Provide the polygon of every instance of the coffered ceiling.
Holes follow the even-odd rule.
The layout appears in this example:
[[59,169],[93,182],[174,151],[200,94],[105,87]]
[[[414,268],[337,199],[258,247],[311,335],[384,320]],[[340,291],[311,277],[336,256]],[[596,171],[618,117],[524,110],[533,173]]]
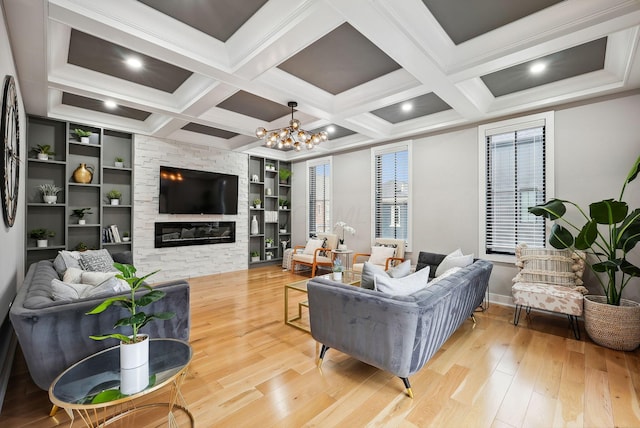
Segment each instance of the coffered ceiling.
[[[3,0],[22,95],[28,113],[227,149],[290,159],[300,158],[426,134],[448,128],[580,100],[640,88],[640,0],[482,0],[138,0]],[[255,136],[256,127],[275,128],[288,124],[291,112],[286,102],[297,101],[295,116],[308,131],[332,129],[328,140],[311,151],[283,152],[266,148]],[[133,70],[124,61],[136,57],[142,67]],[[117,102],[115,109],[104,106],[106,100]],[[530,71],[536,65],[543,71]]]

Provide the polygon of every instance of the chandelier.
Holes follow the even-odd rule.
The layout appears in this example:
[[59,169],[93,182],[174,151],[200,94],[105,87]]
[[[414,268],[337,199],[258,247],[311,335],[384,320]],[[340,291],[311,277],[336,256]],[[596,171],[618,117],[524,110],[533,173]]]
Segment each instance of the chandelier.
[[285,150],[293,149],[299,152],[304,145],[307,149],[311,149],[320,143],[328,140],[328,134],[325,130],[314,134],[300,128],[301,124],[299,120],[293,118],[294,108],[297,107],[297,102],[291,101],[287,103],[291,110],[291,119],[288,127],[279,128],[277,129],[267,130],[263,127],[256,129],[256,136],[264,141],[267,147]]

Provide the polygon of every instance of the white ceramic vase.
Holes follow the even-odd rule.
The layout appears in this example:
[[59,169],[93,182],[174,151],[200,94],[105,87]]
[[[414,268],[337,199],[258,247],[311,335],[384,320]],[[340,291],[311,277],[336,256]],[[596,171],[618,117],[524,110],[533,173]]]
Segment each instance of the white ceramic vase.
[[121,369],[120,374],[120,390],[122,394],[129,395],[137,393],[145,389],[149,383],[149,366],[148,362],[141,366],[130,369]]
[[38,153],[37,155],[37,159],[42,160],[48,160],[48,154],[44,153]]
[[144,364],[148,363],[149,351],[149,339],[147,335],[138,335],[139,337],[143,337],[143,340],[129,344],[121,342],[120,347],[120,365],[121,369],[131,369],[142,366]]
[[80,137],[80,139],[81,143],[85,144],[89,144],[90,140],[88,136],[86,137]]
[[86,219],[79,219],[78,222],[79,225],[85,225],[86,223]]
[[41,239],[37,240],[37,247],[40,248],[47,247],[48,245],[48,240],[46,239]]
[[251,226],[250,233],[253,235],[257,235],[259,232],[258,224],[257,220],[256,215],[253,215],[251,222]]
[[345,244],[339,244],[338,246],[338,250],[342,251],[346,251],[347,249],[347,245]]
[[123,168],[124,167],[124,163],[122,162],[117,162],[116,160],[115,165],[115,167],[119,168]]
[[43,195],[44,202],[48,204],[55,204],[57,201],[57,195]]
[[110,205],[119,205],[120,200],[118,199],[111,199],[110,201]]
[[333,272],[333,280],[336,281],[342,281],[342,272]]

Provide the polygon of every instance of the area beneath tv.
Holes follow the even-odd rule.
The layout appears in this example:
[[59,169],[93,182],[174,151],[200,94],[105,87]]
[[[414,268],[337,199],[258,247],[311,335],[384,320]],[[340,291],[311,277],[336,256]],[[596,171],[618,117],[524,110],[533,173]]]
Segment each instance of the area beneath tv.
[[235,222],[155,222],[155,248],[174,247],[180,246],[203,245],[231,243],[235,243]]

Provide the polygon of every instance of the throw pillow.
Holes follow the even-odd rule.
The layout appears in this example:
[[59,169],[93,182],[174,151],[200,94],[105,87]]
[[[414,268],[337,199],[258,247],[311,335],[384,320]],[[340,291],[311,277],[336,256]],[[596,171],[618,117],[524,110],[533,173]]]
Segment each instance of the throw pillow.
[[429,283],[429,285],[432,285],[453,274],[458,271],[462,269],[461,267],[454,267],[449,269],[442,274],[432,279]]
[[81,283],[96,286],[106,281],[115,276],[118,272],[111,272],[89,271],[83,271],[81,275]]
[[100,250],[91,250],[80,253],[80,265],[83,270],[89,271],[108,272],[117,270],[113,266],[114,261],[109,253],[105,248]]
[[463,255],[460,249],[456,250],[445,257],[436,270],[436,277],[439,276],[448,270],[453,267],[465,267],[473,263],[474,254]]
[[316,249],[322,247],[324,240],[320,239],[315,239],[311,238],[313,239],[309,239],[307,243],[303,252],[303,254],[312,255],[313,255]]
[[391,278],[387,276],[376,274],[374,279],[375,281],[375,289],[384,293],[395,296],[404,296],[412,294],[426,287],[428,283],[430,269],[428,267],[402,278]]
[[375,246],[371,248],[371,255],[368,261],[376,265],[380,265],[384,266],[388,258],[394,257],[395,253],[395,248],[391,247],[379,246]]
[[392,278],[401,278],[410,274],[411,270],[411,260],[407,260],[394,268],[386,271],[381,266],[373,264],[369,262],[364,262],[363,268],[361,275],[360,287],[373,290],[375,289],[375,275],[383,275]]
[[112,276],[88,290],[83,297],[98,297],[110,295],[120,294],[130,290],[130,288],[126,281],[125,281]]
[[80,252],[76,251],[71,251],[61,250],[58,254],[54,260],[53,264],[54,268],[60,277],[64,277],[63,276],[68,268],[72,267],[80,269],[81,268],[79,260],[80,260]]
[[83,272],[85,272],[81,269],[77,268],[69,267],[64,274],[62,281],[66,283],[81,283],[83,282],[81,277]]
[[397,266],[386,271],[389,277],[394,278],[399,278],[407,276],[411,273],[411,260],[406,260]]
[[85,284],[77,284],[67,283],[54,278],[51,282],[51,296],[53,300],[58,301],[70,301],[77,300],[83,298],[85,293],[89,290],[94,288],[93,286]]

